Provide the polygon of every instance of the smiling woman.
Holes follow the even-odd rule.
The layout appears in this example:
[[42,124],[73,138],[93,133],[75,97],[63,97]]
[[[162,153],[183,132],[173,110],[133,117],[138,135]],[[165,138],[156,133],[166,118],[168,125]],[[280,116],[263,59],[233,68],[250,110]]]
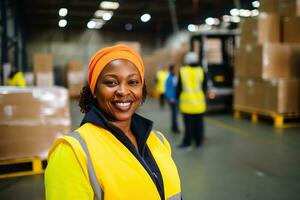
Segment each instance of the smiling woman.
[[85,115],[79,128],[70,134],[56,141],[49,153],[48,165],[45,174],[46,198],[51,199],[118,199],[181,200],[180,180],[176,166],[172,159],[170,145],[162,133],[152,130],[152,121],[145,118],[135,113],[146,97],[146,87],[144,81],[144,66],[141,57],[132,49],[123,45],[117,45],[99,50],[90,60],[88,72],[88,86],[83,88],[79,103],[81,110]]

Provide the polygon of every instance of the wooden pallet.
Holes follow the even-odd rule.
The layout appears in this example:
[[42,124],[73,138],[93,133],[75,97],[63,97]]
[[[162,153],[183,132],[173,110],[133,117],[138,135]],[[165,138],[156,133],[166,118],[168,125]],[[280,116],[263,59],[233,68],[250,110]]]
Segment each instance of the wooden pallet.
[[279,128],[281,128],[300,127],[300,113],[279,113],[252,108],[234,105],[234,118],[239,119],[241,118],[241,113],[250,115],[251,121],[253,123],[257,123],[259,118],[259,116],[264,117],[268,117],[272,119],[274,127]]
[[47,159],[35,158],[22,158],[22,159],[2,160],[0,160],[0,179],[5,178],[32,175],[39,174],[43,173],[47,163]]

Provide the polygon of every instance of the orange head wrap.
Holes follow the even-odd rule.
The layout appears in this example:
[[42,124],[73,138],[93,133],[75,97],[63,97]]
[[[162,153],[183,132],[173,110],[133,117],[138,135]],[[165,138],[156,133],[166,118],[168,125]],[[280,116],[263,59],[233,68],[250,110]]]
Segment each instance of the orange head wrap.
[[89,86],[93,94],[95,89],[97,80],[100,74],[106,65],[112,61],[118,59],[125,59],[131,62],[135,65],[139,72],[142,80],[143,85],[144,83],[144,67],[143,62],[139,54],[132,49],[125,45],[115,45],[115,46],[104,48],[96,52],[92,58],[91,59],[88,66],[88,80]]

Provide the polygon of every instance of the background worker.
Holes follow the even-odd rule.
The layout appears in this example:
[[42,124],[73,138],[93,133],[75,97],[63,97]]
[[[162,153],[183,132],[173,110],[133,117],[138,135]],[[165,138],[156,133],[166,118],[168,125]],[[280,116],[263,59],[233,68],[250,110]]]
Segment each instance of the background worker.
[[116,45],[99,50],[92,58],[88,67],[88,86],[84,87],[81,94],[79,104],[81,111],[85,114],[80,127],[74,132],[57,140],[49,153],[48,165],[45,174],[46,200],[69,199],[91,200],[95,199],[99,200],[134,199],[152,200],[161,199],[181,199],[180,181],[176,166],[172,159],[170,145],[162,133],[152,130],[153,122],[135,113],[146,98],[146,88],[144,80],[144,66],[141,57],[132,49],[124,45]]
[[164,108],[165,100],[165,83],[168,76],[168,71],[163,69],[159,69],[156,74],[156,80],[155,78],[156,86],[156,91],[158,94],[159,99],[159,103],[160,109],[162,109]]
[[194,52],[188,52],[185,56],[184,61],[186,66],[180,67],[179,80],[177,87],[177,94],[179,97],[179,109],[183,116],[185,131],[184,137],[182,143],[178,147],[182,149],[190,147],[192,143],[192,140],[194,140],[196,148],[201,146],[203,142],[204,138],[204,134],[203,113],[205,112],[206,108],[205,96],[206,88],[205,74],[203,69],[198,63],[198,55]]
[[13,68],[10,73],[7,80],[7,85],[10,86],[14,86],[25,87],[27,86],[24,76],[23,72],[16,70],[18,69]]
[[170,107],[171,113],[171,130],[173,134],[179,133],[178,122],[177,118],[178,114],[178,101],[176,93],[176,88],[178,81],[178,68],[174,65],[170,65],[169,68],[169,73],[168,77],[166,81],[165,87],[166,89],[165,94],[165,98],[168,102]]

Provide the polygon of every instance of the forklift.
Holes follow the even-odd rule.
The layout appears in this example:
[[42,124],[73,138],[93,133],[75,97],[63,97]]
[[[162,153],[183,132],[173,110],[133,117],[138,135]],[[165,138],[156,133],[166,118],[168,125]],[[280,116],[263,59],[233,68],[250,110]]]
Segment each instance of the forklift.
[[207,111],[212,111],[221,110],[230,111],[232,110],[233,94],[233,80],[234,50],[236,46],[236,41],[238,33],[233,30],[223,31],[214,30],[216,31],[207,31],[199,32],[192,36],[190,42],[191,50],[197,52],[199,57],[199,63],[203,68],[205,72],[207,85],[206,97],[207,107]]

